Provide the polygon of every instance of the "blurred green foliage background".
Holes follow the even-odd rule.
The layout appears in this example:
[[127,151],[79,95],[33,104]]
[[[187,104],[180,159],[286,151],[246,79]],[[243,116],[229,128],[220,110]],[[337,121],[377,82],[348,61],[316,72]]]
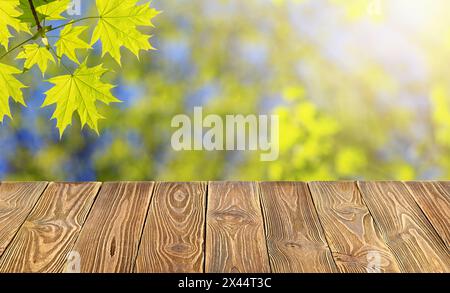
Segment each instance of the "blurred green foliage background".
[[[323,180],[346,179],[450,179],[450,51],[450,2],[446,0],[220,0],[154,0],[151,5],[164,12],[155,19],[152,42],[158,51],[142,52],[139,60],[125,50],[122,68],[107,56],[104,61],[115,70],[107,74],[106,79],[117,85],[114,94],[124,102],[100,109],[107,119],[100,122],[100,137],[88,130],[81,131],[77,117],[61,141],[51,117],[52,109],[40,108],[49,84],[44,82],[38,71],[31,71],[20,78],[31,87],[26,92],[28,108],[13,104],[13,118],[0,126],[0,178],[7,180],[150,180]],[[184,113],[191,115],[195,106],[201,106],[210,114],[263,114],[276,113],[280,115],[280,159],[273,162],[260,162],[258,152],[174,152],[170,144],[172,132],[171,121],[174,115]],[[99,47],[90,53],[89,62],[93,64],[100,62]],[[90,1],[83,1],[83,13],[86,17],[91,12]],[[47,77],[62,73],[55,67]]]

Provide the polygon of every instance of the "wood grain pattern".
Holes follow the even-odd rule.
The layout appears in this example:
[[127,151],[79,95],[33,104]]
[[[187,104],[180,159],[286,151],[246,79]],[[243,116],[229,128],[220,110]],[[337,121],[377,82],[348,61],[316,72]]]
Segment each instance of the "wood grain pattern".
[[236,272],[248,273],[271,272],[365,272],[369,270],[387,272],[450,272],[450,181],[438,182],[323,182],[304,183],[298,182],[232,182],[182,183],[125,182],[104,184],[98,183],[0,183],[0,272],[63,272],[67,268],[76,271],[77,263],[72,256],[80,254],[80,272]]
[[81,273],[87,273],[95,272],[98,273],[128,273],[132,272],[137,253],[140,240],[154,185],[151,181],[150,183],[104,183],[100,192],[73,250],[79,253],[81,260]]
[[277,273],[294,272],[337,272],[330,250],[326,242],[321,225],[318,218],[306,184],[300,183],[281,182],[279,183],[260,183],[262,208],[266,226],[267,244],[272,271]]
[[8,246],[0,260],[0,272],[63,272],[66,262],[66,258],[72,247],[79,233],[97,193],[101,183],[84,183],[80,184],[74,183],[50,183],[45,191],[9,246]]
[[139,252],[136,263],[136,272],[157,273],[198,273],[203,271],[204,253],[204,243],[206,192],[207,183],[158,183],[155,189],[152,200],[143,234]]
[[206,272],[233,272],[250,273],[269,272],[270,269],[264,232],[264,227],[259,197],[257,191],[256,183],[232,182],[211,182],[208,188],[207,220],[206,237],[206,251],[205,268]]
[[413,198],[404,184],[400,182],[359,182],[358,184],[365,202],[379,227],[385,241],[388,246],[396,258],[401,270],[405,272],[450,272],[450,258],[448,250]]
[[362,273],[377,271],[378,272],[400,272],[394,256],[384,242],[378,228],[375,223],[366,206],[363,202],[355,182],[311,182],[309,185],[313,199],[330,246],[337,265],[341,272]]
[[405,184],[423,211],[446,245],[450,251],[450,184],[443,182],[406,182]]
[[9,183],[5,182],[0,184],[0,257],[8,245],[24,222],[47,185],[47,182],[21,183]]

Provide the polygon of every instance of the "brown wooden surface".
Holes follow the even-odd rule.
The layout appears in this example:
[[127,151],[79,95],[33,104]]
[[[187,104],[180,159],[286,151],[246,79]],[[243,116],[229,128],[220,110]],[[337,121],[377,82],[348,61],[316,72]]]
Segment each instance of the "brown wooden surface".
[[25,183],[9,183],[5,182],[0,185],[0,256],[2,255],[8,245],[24,222],[47,185],[47,182]]
[[70,251],[80,231],[100,186],[100,183],[65,184],[59,183],[50,183],[45,191],[11,243],[5,251],[0,260],[0,272],[62,272],[66,264],[66,258]]
[[269,261],[267,252],[263,220],[258,192],[256,183],[244,182],[213,182],[209,184],[208,194],[206,239],[206,253],[205,268],[206,272],[261,273],[270,271]]
[[307,186],[305,183],[293,183],[286,182],[282,183],[260,183],[261,198],[266,228],[267,243],[271,266],[273,272],[338,272],[327,243]]
[[102,187],[97,199],[79,237],[73,250],[79,253],[81,260],[81,272],[100,272],[111,273],[116,272],[127,273],[132,272],[134,261],[137,255],[140,240],[154,184],[155,183],[105,183]]
[[377,257],[379,262],[378,268],[380,272],[400,272],[395,258],[384,242],[380,234],[379,230],[362,199],[355,182],[313,182],[309,184],[314,201],[316,207],[337,265],[341,272],[349,272],[356,273],[367,272],[371,267],[372,257]]
[[431,223],[445,243],[448,249],[450,249],[450,185],[443,182],[407,182],[406,184],[409,190]]
[[136,264],[136,272],[163,272],[198,273],[203,271],[204,255],[204,249],[205,206],[207,183],[158,183],[155,189],[148,215]]
[[449,252],[435,230],[413,198],[405,185],[401,182],[360,182],[359,186],[364,199],[375,220],[379,226],[384,239],[396,258],[401,270],[405,272],[417,272],[421,271],[432,272],[448,272],[450,269],[450,257]]
[[440,182],[251,182],[169,183],[155,182],[81,183],[0,183],[0,272],[269,272],[450,272],[449,232],[450,228],[450,181]]

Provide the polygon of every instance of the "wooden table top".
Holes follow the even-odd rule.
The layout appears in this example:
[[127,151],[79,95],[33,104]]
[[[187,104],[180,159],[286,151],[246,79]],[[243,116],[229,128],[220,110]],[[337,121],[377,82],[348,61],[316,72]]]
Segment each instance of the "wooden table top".
[[1,182],[0,187],[0,272],[234,272],[238,273],[293,272],[450,272],[450,181],[440,182],[191,182],[119,182],[109,183]]

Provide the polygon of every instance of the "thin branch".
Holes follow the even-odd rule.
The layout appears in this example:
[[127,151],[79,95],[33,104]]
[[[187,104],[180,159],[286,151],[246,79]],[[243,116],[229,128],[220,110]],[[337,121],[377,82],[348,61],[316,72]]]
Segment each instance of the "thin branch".
[[0,60],[1,60],[8,55],[14,51],[27,43],[32,40],[36,38],[39,34],[38,32],[37,34],[36,34],[20,43],[9,50],[2,55],[0,56]]
[[42,27],[39,20],[38,15],[33,2],[32,0],[28,0],[30,7],[31,10],[39,32],[42,32]]
[[60,64],[62,64],[66,71],[71,75],[73,75],[73,72],[66,66],[62,60],[62,57],[58,55],[52,46],[47,47],[50,49],[50,50],[54,55],[60,62]]
[[[40,20],[37,20],[36,25],[38,25],[38,31],[35,35],[12,48],[1,56],[0,55],[0,60],[1,60],[15,50],[24,45],[38,36],[44,31],[40,23],[38,21]],[[80,19],[75,19],[64,24],[54,27],[53,27],[46,31],[44,32],[46,33],[62,28],[68,25],[73,24],[84,20],[93,19],[97,19],[101,17],[99,16],[86,16],[88,17],[78,18]],[[33,0],[28,0],[31,2],[30,6],[30,8],[32,4],[34,8]],[[36,11],[32,7],[33,15],[34,15]],[[36,12],[36,16],[37,18],[37,14]]]
[[[46,30],[42,27],[39,21],[38,15],[33,2],[32,0],[28,0],[31,10],[37,26],[38,32],[30,38],[26,40],[15,46],[0,56],[0,60],[1,60],[15,50],[34,39],[40,35],[49,32],[62,28],[68,25],[74,24],[85,20],[94,19],[98,19],[101,17],[99,16],[91,16],[73,20],[61,25],[54,27],[49,28],[51,29]],[[65,65],[61,62],[66,69],[68,69]]]
[[74,24],[79,22],[82,21],[90,19],[98,19],[101,17],[99,16],[90,16],[88,17],[84,17],[79,19],[73,20],[64,24],[54,27],[53,27],[46,31],[46,32],[50,32],[64,27],[68,25]]

